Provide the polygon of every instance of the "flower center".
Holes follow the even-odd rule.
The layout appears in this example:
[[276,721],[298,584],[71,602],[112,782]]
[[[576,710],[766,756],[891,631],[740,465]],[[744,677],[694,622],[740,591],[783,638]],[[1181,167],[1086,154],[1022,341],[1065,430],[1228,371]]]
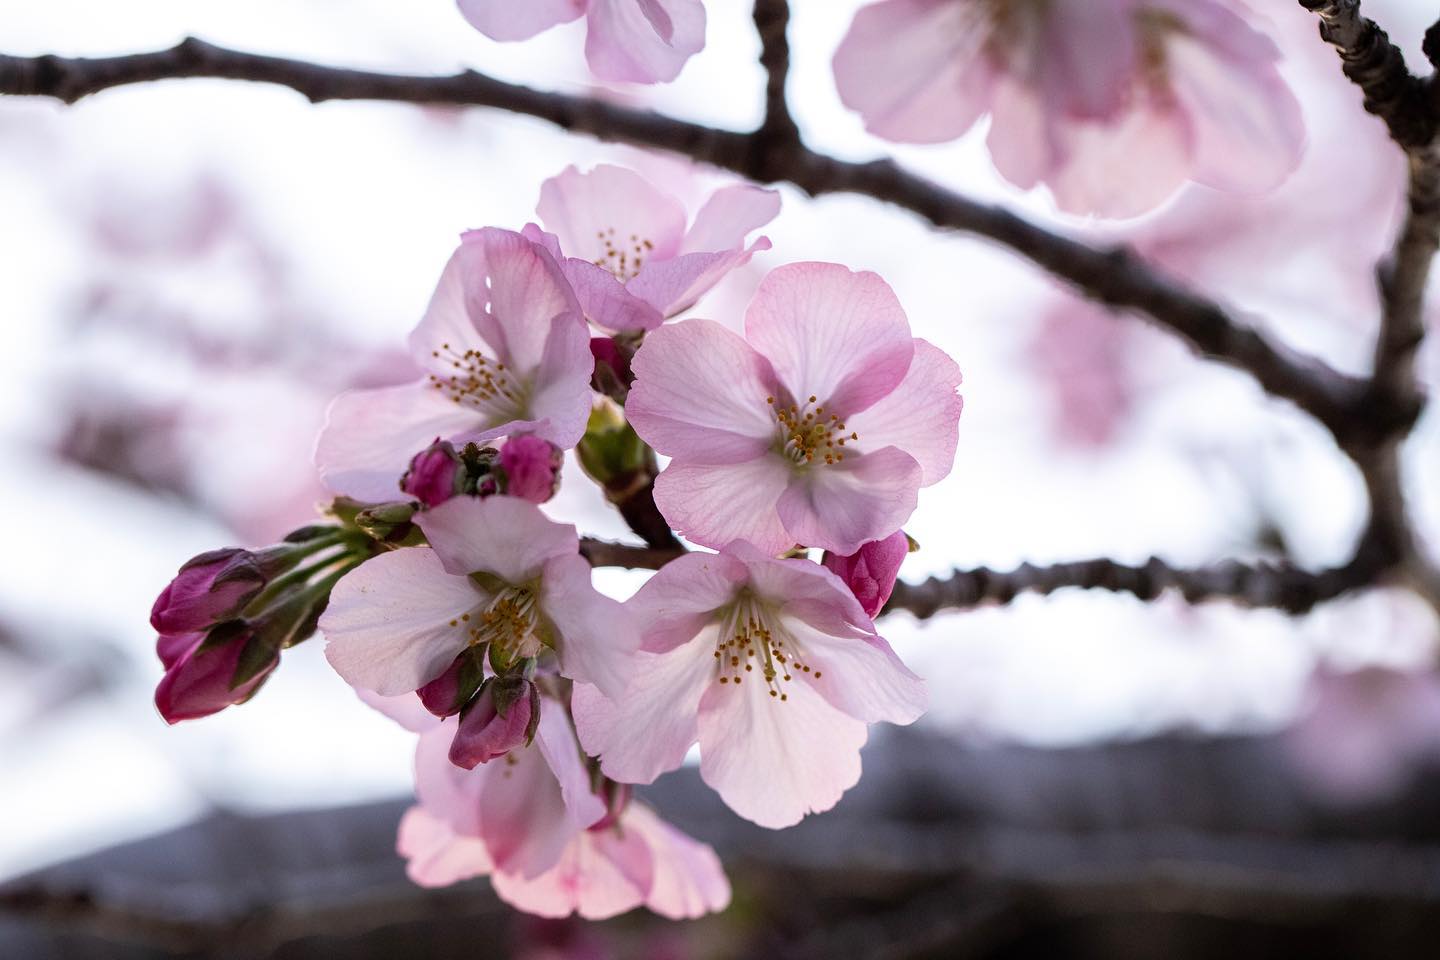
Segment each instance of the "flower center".
[[596,265],[611,272],[621,283],[626,283],[640,273],[646,256],[655,248],[651,241],[636,234],[631,234],[626,242],[624,238],[617,239],[616,230],[612,227],[597,233],[602,249],[602,256],[592,262]]
[[488,358],[475,349],[466,349],[463,353],[455,350],[447,342],[431,352],[433,357],[449,364],[454,372],[446,375],[429,374],[428,378],[433,387],[445,393],[452,402],[462,406],[468,406],[504,420],[520,419],[524,405],[524,391],[513,377],[505,364]]
[[450,626],[464,629],[469,646],[490,645],[497,648],[504,659],[520,659],[537,656],[544,645],[534,631],[539,617],[534,592],[524,587],[505,587],[486,603],[450,621]]
[[[793,681],[795,674],[811,674],[812,668],[801,661],[797,640],[780,624],[770,622],[763,607],[750,598],[743,598],[735,606],[723,624],[715,652],[717,680],[721,684],[741,684],[748,675],[766,684],[770,697],[782,702],[789,700],[782,688],[783,683]],[[818,679],[822,674],[817,670],[812,674]],[[758,667],[759,677],[754,677]]]
[[847,431],[846,423],[835,413],[826,414],[825,407],[817,405],[817,396],[811,395],[803,406],[794,403],[787,405],[773,397],[767,397],[767,403],[772,407],[778,426],[778,443],[780,451],[796,465],[807,465],[818,461],[829,465],[844,461],[846,444],[858,441],[858,433]]

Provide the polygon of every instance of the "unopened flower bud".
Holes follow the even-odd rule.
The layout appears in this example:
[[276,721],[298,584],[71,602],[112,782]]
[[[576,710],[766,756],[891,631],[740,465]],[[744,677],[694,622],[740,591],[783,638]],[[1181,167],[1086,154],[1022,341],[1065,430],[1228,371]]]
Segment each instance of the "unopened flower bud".
[[216,623],[233,617],[260,592],[279,566],[273,551],[253,552],[237,548],[226,548],[205,553],[195,557],[182,566],[176,576],[163,590],[152,607],[151,624],[161,634],[174,634],[205,630]]
[[633,379],[631,360],[635,352],[633,346],[611,337],[596,337],[591,339],[590,346],[595,362],[591,388],[623,405]]
[[375,540],[384,543],[399,543],[406,540],[415,530],[412,520],[416,511],[415,503],[408,501],[396,501],[370,506],[356,514],[353,522],[355,526]]
[[460,457],[452,444],[438,438],[428,447],[414,456],[400,483],[401,490],[429,507],[437,506],[464,491],[465,476]]
[[592,409],[585,434],[577,445],[576,452],[584,472],[604,489],[612,502],[620,502],[649,483],[656,471],[652,453],[627,422],[620,407],[602,398]]
[[563,464],[563,452],[555,445],[534,435],[523,434],[509,439],[499,451],[499,465],[506,478],[506,493],[539,505],[551,499],[558,488],[561,468]]
[[827,551],[822,558],[822,564],[838,576],[850,589],[868,616],[875,617],[890,598],[902,563],[910,548],[910,541],[902,530],[882,539],[865,544],[854,555],[840,556]]
[[214,628],[207,634],[191,634],[189,647],[175,655],[185,641],[180,637],[162,637],[159,646],[163,661],[170,654],[170,662],[155,692],[155,704],[167,723],[204,717],[249,699],[263,683],[278,662],[278,650],[267,645],[242,621],[229,621]]
[[449,755],[451,762],[465,769],[472,769],[479,764],[498,758],[530,742],[539,723],[540,707],[538,688],[529,680],[517,677],[497,677],[489,680],[482,686],[479,696],[462,712]]
[[483,654],[468,646],[440,676],[421,687],[417,692],[424,707],[432,714],[444,718],[459,712],[475,695],[483,683]]

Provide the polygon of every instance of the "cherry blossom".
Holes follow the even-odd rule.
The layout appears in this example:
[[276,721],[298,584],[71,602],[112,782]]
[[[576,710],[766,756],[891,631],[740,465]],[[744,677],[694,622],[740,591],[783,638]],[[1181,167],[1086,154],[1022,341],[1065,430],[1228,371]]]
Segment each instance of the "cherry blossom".
[[687,320],[652,331],[632,362],[636,377],[625,411],[636,432],[657,451],[673,458],[655,484],[655,502],[672,527],[696,543],[718,548],[743,539],[772,555],[799,543],[846,554],[903,526],[916,505],[919,488],[938,482],[952,469],[962,402],[956,391],[961,378],[955,363],[934,345],[911,336],[907,318],[891,288],[876,275],[822,262],[779,267],[764,279],[746,314],[744,338],[711,320]]
[[488,37],[501,41],[526,40],[552,27],[587,17],[586,59],[593,73],[602,80],[643,83],[668,82],[676,78],[687,60],[704,47],[706,18],[701,0],[458,0],[459,10],[473,26]]
[[748,262],[755,253],[771,248],[763,235],[747,246],[746,236],[774,219],[781,205],[778,192],[749,185],[731,185],[713,192],[688,225],[685,204],[629,169],[601,164],[584,174],[572,166],[543,184],[536,212],[564,254],[564,271],[592,323],[608,330],[650,329],[688,309],[730,271]]
[[410,336],[410,353],[427,375],[407,385],[343,393],[332,403],[317,446],[316,460],[327,485],[334,491],[369,500],[392,500],[413,456],[438,437],[453,444],[482,443],[511,434],[529,433],[566,449],[583,435],[590,405],[589,383],[594,363],[580,307],[557,263],[546,248],[512,231],[489,228],[468,232],[445,268],[423,319]]
[[793,825],[807,813],[827,811],[860,776],[860,749],[867,737],[867,724],[883,721],[908,725],[922,714],[926,700],[924,682],[903,665],[841,580],[811,560],[774,560],[742,542],[718,554],[689,554],[667,564],[629,601],[642,633],[642,647],[628,659],[629,687],[613,698],[587,684],[576,685],[572,703],[577,730],[587,752],[599,756],[604,774],[620,782],[647,783],[682,763],[691,746],[699,742],[702,778],[738,813],[767,828]]
[[431,547],[394,550],[367,561],[337,583],[319,626],[329,641],[325,652],[334,669],[352,685],[389,696],[415,691],[446,673],[463,649],[486,645],[491,660],[514,663],[554,652],[562,675],[618,692],[624,685],[623,660],[637,642],[623,606],[592,588],[589,564],[579,555],[576,528],[548,521],[535,505],[512,496],[481,498],[459,497],[415,516]]
[[861,113],[870,132],[895,141],[942,142],[962,135],[987,111],[992,117],[988,141],[993,162],[1005,178],[1026,190],[1044,182],[1062,210],[1129,218],[1147,211],[1169,198],[1188,179],[1229,192],[1260,193],[1276,186],[1297,167],[1305,139],[1298,103],[1277,70],[1278,48],[1245,20],[1254,15],[1238,0],[1057,0],[1047,3],[976,0],[883,0],[860,10],[834,58],[836,80],[843,102]]

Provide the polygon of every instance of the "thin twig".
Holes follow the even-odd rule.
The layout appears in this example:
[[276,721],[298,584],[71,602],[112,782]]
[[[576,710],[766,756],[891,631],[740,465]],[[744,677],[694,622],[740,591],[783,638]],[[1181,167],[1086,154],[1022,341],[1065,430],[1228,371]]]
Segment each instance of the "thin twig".
[[755,0],[753,18],[762,47],[760,62],[767,75],[764,120],[756,135],[767,142],[763,149],[768,149],[771,144],[787,145],[798,141],[798,128],[788,108],[785,89],[788,76],[790,55],[787,34],[789,19],[789,8],[787,0]]
[[786,181],[813,195],[843,191],[867,195],[916,212],[936,226],[984,236],[1027,258],[1089,296],[1112,307],[1137,312],[1186,339],[1198,352],[1251,373],[1270,394],[1289,400],[1324,423],[1343,445],[1371,430],[1367,415],[1387,416],[1386,411],[1358,410],[1365,384],[1270,341],[1219,305],[1148,265],[1126,247],[1102,250],[1044,229],[1000,207],[980,203],[907,172],[891,162],[849,163],[811,151],[796,140],[778,141],[762,135],[721,130],[583,97],[541,92],[468,71],[452,76],[407,76],[328,67],[302,61],[249,54],[189,39],[168,50],[106,58],[0,57],[0,93],[54,97],[69,103],[111,87],[173,78],[212,77],[273,83],[290,87],[315,102],[344,99],[483,106],[538,117],[569,131],[674,152],[763,181]]

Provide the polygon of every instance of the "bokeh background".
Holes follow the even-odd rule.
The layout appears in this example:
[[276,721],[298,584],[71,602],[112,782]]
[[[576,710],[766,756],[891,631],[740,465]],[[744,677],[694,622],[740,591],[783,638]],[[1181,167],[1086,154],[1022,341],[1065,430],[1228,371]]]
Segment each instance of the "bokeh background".
[[[234,898],[197,893],[260,855],[242,839],[215,847],[215,837],[337,836],[306,891],[371,875],[398,902],[386,831],[410,785],[411,737],[358,703],[312,642],[295,650],[252,704],[169,729],[149,700],[159,673],[146,616],[154,596],[187,556],[223,543],[264,544],[311,517],[321,497],[309,455],[327,400],[342,388],[410,379],[403,343],[462,229],[529,221],[541,182],[567,165],[629,164],[693,200],[723,178],[675,160],[567,136],[537,121],[492,112],[360,103],[310,104],[290,90],[225,81],[191,80],[112,90],[76,105],[0,100],[0,797],[0,878],[28,883],[0,927],[34,956],[62,924],[72,948],[209,950],[201,941],[123,925],[81,934],[87,911],[34,894],[56,876],[90,902],[205,918]],[[1440,910],[1440,705],[1434,613],[1404,592],[1377,591],[1335,602],[1305,617],[1071,591],[918,622],[898,614],[883,631],[932,686],[933,710],[912,735],[877,734],[860,791],[792,839],[738,827],[681,773],[657,800],[736,865],[737,905],[725,919],[672,929],[634,919],[596,929],[535,924],[497,910],[482,883],[465,886],[404,929],[447,956],[446,920],[480,910],[516,954],[586,956],[763,956],[785,944],[845,957],[869,942],[908,956],[1202,956],[1224,943],[1341,949],[1322,919],[1389,936],[1381,956],[1409,956]],[[1320,428],[1237,373],[1196,359],[1174,338],[1084,304],[1009,254],[858,197],[809,199],[785,187],[783,213],[766,231],[775,244],[692,311],[735,325],[764,271],[791,260],[829,260],[879,272],[895,287],[916,329],[962,364],[966,405],[954,474],[921,495],[907,580],[961,566],[1158,555],[1177,563],[1284,555],[1308,566],[1343,562],[1366,518],[1361,479]],[[890,153],[935,179],[1101,241],[1121,237],[1274,334],[1352,373],[1366,369],[1377,316],[1373,272],[1400,210],[1404,165],[1297,3],[1262,5],[1309,123],[1303,168],[1273,196],[1238,199],[1195,187],[1148,219],[1116,225],[1063,218],[1042,193],[1019,195],[992,172],[980,129],[948,147],[898,149],[869,137],[837,100],[828,64],[858,0],[793,0],[791,101],[808,144],[850,159]],[[354,66],[428,74],[471,66],[505,79],[602,96],[737,130],[758,123],[763,81],[746,0],[711,0],[707,47],[670,87],[595,88],[584,70],[580,24],[520,45],[493,44],[468,27],[448,0],[257,0],[247,3],[0,2],[0,49],[13,54],[104,55],[159,48],[191,34],[221,45]],[[1440,452],[1432,413],[1406,449],[1407,483],[1427,540],[1440,533]],[[571,462],[550,515],[619,539],[626,530]],[[1414,50],[1436,11],[1417,0],[1366,0],[1366,10]],[[985,926],[988,948],[939,939],[910,950],[900,932],[954,915]],[[301,919],[263,949],[344,951],[312,942]],[[145,889],[149,861],[188,864],[186,877]],[[601,587],[623,598],[643,575],[602,570]],[[893,873],[845,859],[858,834]],[[362,923],[342,927],[344,950],[378,949]],[[941,824],[957,848],[915,841],[914,824]],[[793,900],[782,923],[765,909],[767,884]],[[828,946],[818,931],[841,921],[863,925]],[[1039,897],[1054,909],[1016,919],[1006,911]],[[348,843],[364,845],[373,863],[347,871]],[[775,877],[820,880],[802,896]],[[1091,908],[1059,909],[1061,887]],[[1427,345],[1423,376],[1433,382],[1438,358]],[[284,868],[301,876],[320,853]]]

